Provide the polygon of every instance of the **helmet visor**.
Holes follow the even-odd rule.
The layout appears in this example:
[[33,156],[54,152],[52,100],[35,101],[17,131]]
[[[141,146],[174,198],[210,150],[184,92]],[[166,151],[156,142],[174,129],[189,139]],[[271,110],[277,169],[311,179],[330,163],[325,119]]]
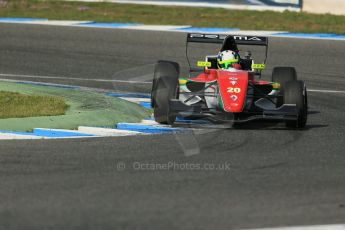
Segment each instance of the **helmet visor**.
[[231,67],[233,65],[231,64],[238,63],[239,60],[237,59],[233,59],[221,61],[218,59],[218,63],[220,68],[227,69]]

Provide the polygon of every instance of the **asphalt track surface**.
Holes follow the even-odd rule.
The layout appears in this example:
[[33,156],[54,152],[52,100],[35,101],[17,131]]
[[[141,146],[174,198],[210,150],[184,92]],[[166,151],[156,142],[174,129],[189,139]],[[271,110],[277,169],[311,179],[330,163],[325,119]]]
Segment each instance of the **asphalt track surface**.
[[[202,133],[85,139],[0,141],[0,229],[234,229],[260,227],[345,223],[345,162],[344,131],[345,93],[309,92],[310,111],[308,125],[305,130],[286,130],[282,124],[251,123],[238,130],[214,128]],[[126,91],[148,92],[150,85],[73,80],[67,78],[148,81],[155,62],[159,59],[175,60],[184,64],[184,48],[185,34],[170,32],[153,32],[122,30],[5,24],[0,24],[0,73],[39,76],[60,76],[68,79],[45,79],[50,82],[74,84]],[[271,38],[270,43],[268,66],[289,65],[296,67],[300,78],[306,81],[310,89],[345,90],[345,42],[295,39]],[[136,170],[133,165],[135,161],[147,168],[146,163],[183,165],[230,164],[230,170],[163,170]],[[125,169],[117,170],[118,163],[125,164]],[[272,68],[268,68],[267,77]]]

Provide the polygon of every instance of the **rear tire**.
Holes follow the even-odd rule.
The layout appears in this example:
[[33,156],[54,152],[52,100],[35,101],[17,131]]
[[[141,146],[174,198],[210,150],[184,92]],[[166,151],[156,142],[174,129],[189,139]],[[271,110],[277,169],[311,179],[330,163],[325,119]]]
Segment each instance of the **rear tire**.
[[284,93],[284,103],[287,104],[296,104],[296,105],[298,109],[298,116],[297,120],[291,121],[286,121],[286,126],[292,128],[301,128],[305,127],[307,121],[308,109],[307,93],[305,83],[302,81],[292,81],[286,83]]
[[297,74],[295,68],[291,67],[276,67],[273,69],[272,76],[272,82],[278,82],[280,85],[281,86],[279,96],[277,100],[277,107],[280,107],[283,103],[283,101],[284,89],[287,82],[296,81],[297,79]]
[[178,81],[179,75],[177,66],[169,62],[163,61],[165,62],[158,62],[156,66],[155,73],[155,78],[153,82],[153,88],[151,94],[151,103],[153,107],[154,111],[154,117],[156,122],[163,124],[168,124],[170,125],[174,123],[176,119],[176,115],[175,115],[170,112],[169,101],[172,99],[178,99]]

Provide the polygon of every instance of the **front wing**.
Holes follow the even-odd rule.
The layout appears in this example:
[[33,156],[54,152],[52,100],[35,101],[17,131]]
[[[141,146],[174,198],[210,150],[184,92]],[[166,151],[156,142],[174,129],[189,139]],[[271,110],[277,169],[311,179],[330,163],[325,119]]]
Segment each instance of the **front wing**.
[[[256,111],[244,111],[241,113],[235,113],[233,114],[213,109],[209,109],[204,107],[200,105],[192,105],[190,106],[186,105],[177,99],[172,99],[169,103],[170,113],[179,116],[186,117],[205,118],[216,121],[229,122],[241,123],[250,121],[255,120],[277,120],[281,121],[292,120],[297,120],[299,112],[297,106],[294,104],[284,104],[278,108],[266,110]],[[237,116],[230,116],[235,115]]]

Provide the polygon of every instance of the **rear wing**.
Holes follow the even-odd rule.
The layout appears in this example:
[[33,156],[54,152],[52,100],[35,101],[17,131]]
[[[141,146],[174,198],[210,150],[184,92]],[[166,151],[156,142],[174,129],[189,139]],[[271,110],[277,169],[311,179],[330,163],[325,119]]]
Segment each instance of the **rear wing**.
[[188,33],[187,35],[186,48],[186,56],[188,64],[190,68],[190,71],[192,71],[188,55],[188,43],[211,43],[222,44],[220,51],[229,50],[238,51],[237,45],[246,45],[265,46],[266,50],[265,53],[265,57],[264,64],[266,63],[268,51],[268,37],[261,36],[233,35],[210,34],[192,33]]
[[219,43],[224,45],[225,42],[229,39],[229,40],[233,40],[238,45],[251,45],[264,46],[268,46],[268,38],[266,37],[260,36],[256,36],[236,35],[229,35],[209,34],[191,33],[187,33],[187,42],[206,43]]

